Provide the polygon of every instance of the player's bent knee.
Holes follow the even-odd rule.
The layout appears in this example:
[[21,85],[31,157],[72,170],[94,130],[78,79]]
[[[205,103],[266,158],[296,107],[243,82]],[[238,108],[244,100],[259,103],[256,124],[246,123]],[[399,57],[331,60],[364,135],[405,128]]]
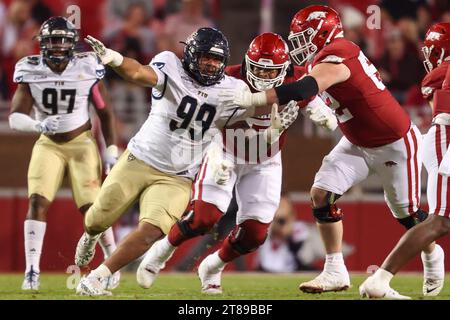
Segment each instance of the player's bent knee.
[[427,229],[430,233],[433,232],[435,233],[435,238],[437,239],[446,235],[450,232],[450,219],[444,216],[435,215],[433,214],[434,215],[429,215],[425,223]]
[[254,251],[260,246],[264,243],[267,236],[268,231],[269,223],[263,223],[256,220],[247,220],[235,227],[229,236],[229,241],[234,250],[242,254],[246,254]]
[[97,212],[93,211],[91,206],[90,210],[87,211],[85,215],[84,222],[85,231],[89,234],[93,235],[98,234],[107,230],[110,226],[105,223],[105,222]]
[[201,200],[197,200],[194,204],[193,209],[177,223],[180,230],[184,235],[185,237],[190,238],[205,234],[207,232],[213,228],[215,224],[219,221],[223,213],[214,205],[210,203],[205,202]]
[[92,203],[87,203],[89,204],[84,205],[79,208],[79,210],[81,214],[85,214],[92,205]]
[[426,220],[428,216],[427,212],[421,209],[418,209],[418,210],[409,216],[405,218],[397,218],[397,221],[401,224],[408,230],[412,228],[416,225]]
[[[312,197],[313,204],[313,210],[313,215],[318,223],[332,223],[340,221],[343,217],[343,213],[341,209],[336,206],[335,202],[342,196],[331,192],[313,188],[312,190],[320,190],[315,192],[316,195],[321,197],[322,206],[316,206],[315,204],[320,202],[315,202]],[[325,201],[322,200],[325,191]],[[310,193],[313,195],[313,192]]]
[[326,205],[327,201],[327,199],[328,191],[313,187],[312,186],[310,193],[311,200],[313,207],[321,207]]
[[37,194],[32,194],[29,199],[29,208],[27,216],[27,219],[38,220],[40,220],[45,221],[46,219],[47,212],[51,203],[49,200],[42,196]]

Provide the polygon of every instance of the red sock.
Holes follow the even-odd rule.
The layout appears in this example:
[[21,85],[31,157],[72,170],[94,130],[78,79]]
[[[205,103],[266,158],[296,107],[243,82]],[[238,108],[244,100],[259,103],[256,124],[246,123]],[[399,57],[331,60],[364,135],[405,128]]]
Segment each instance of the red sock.
[[178,246],[186,240],[188,239],[182,234],[180,229],[179,228],[178,224],[174,224],[171,229],[168,235],[168,240],[170,243],[172,245],[176,247]]
[[203,234],[209,231],[219,221],[222,216],[222,212],[214,205],[210,203],[205,202],[201,200],[194,201],[194,213],[192,217],[186,216],[179,222],[185,224],[189,228],[192,233],[187,235],[182,232],[180,228],[179,223],[175,224],[171,229],[168,235],[168,239],[170,243],[174,246],[178,246],[187,240]]
[[246,220],[232,230],[230,234],[224,241],[220,249],[218,254],[221,260],[225,262],[229,262],[242,255],[256,250],[265,241],[267,234],[267,230],[271,223],[262,223],[256,220]]

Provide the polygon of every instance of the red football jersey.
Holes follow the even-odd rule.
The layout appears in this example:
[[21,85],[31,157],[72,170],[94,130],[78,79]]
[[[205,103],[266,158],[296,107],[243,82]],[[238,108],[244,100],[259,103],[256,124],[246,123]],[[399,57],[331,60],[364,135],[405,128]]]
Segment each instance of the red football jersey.
[[393,97],[380,79],[378,71],[356,44],[344,38],[337,38],[319,52],[312,62],[312,66],[321,63],[343,63],[348,67],[351,73],[350,78],[343,82],[332,86],[320,95],[325,102],[335,110],[339,126],[343,133],[349,141],[358,146],[371,148],[389,144],[403,137],[409,131],[411,120],[406,112]]
[[423,97],[427,100],[433,99],[433,95],[436,89],[441,89],[448,68],[450,64],[450,61],[444,61],[444,62],[427,74],[422,81],[421,85],[421,89]]
[[[233,129],[243,128],[241,129],[251,128],[257,131],[262,131],[270,126],[270,114],[268,115],[248,118],[245,122],[240,122],[232,126]],[[246,82],[249,86],[252,92],[257,92],[250,85],[247,80],[245,74],[243,74],[242,65],[232,65],[225,68],[225,73],[230,76],[240,79]],[[299,80],[306,72],[306,68],[298,66],[294,66],[293,75],[287,75],[284,80],[284,84],[290,83]],[[275,144],[268,148],[265,157],[271,157],[275,155],[284,146],[286,138],[285,130],[281,135],[276,146]],[[245,159],[248,160],[253,158],[248,155],[248,148],[245,152]],[[257,153],[257,160],[259,163],[260,159],[259,147],[258,146]],[[235,146],[234,154],[237,155],[237,151]],[[224,143],[226,143],[226,138],[224,134]],[[233,144],[236,146],[237,143]]]
[[[446,63],[446,73],[441,88],[435,90],[433,97],[433,117],[441,113],[450,113],[450,68],[448,63]],[[443,62],[438,68],[444,64]]]

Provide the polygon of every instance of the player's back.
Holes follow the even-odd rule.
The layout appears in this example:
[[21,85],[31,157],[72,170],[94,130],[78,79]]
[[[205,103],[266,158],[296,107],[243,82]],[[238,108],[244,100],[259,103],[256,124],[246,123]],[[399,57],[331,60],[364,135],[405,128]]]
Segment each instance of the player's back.
[[152,60],[151,65],[164,80],[152,89],[152,108],[148,118],[139,131],[131,140],[128,147],[132,153],[145,162],[164,172],[185,176],[192,178],[195,174],[201,162],[208,144],[231,117],[238,115],[235,108],[224,108],[219,102],[218,94],[221,90],[239,88],[247,88],[246,84],[242,81],[226,75],[220,82],[210,86],[204,86],[195,81],[184,69],[180,60],[171,52],[166,51],[159,54]]
[[377,70],[356,44],[344,38],[337,38],[319,52],[314,59],[312,66],[322,63],[344,63],[351,72],[350,78],[345,81],[329,87],[321,96],[335,111],[343,134],[354,144],[364,147],[376,147],[391,143],[403,137],[410,127],[411,121],[405,110],[401,107],[382,82]]
[[59,127],[56,133],[68,132],[76,129],[86,123],[89,119],[89,98],[91,94],[91,89],[98,81],[104,77],[105,71],[104,67],[99,61],[96,55],[91,52],[75,54],[70,60],[65,69],[62,73],[53,72],[40,55],[25,57],[18,61],[15,67],[14,80],[17,83],[25,83],[29,85],[31,94],[34,100],[34,107],[36,114],[37,120],[41,121],[51,115],[60,115]]

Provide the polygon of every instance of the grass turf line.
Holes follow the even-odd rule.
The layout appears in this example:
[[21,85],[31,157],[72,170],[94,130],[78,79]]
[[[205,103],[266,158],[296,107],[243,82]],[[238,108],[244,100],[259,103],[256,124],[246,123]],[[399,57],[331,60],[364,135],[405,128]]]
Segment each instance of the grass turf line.
[[[39,291],[22,291],[20,287],[23,279],[23,274],[0,274],[0,300],[10,299],[14,300],[41,299],[49,300],[88,299],[139,299],[178,300],[182,299],[209,300],[217,299],[222,300],[305,300],[337,300],[342,299],[347,300],[360,299],[358,292],[358,287],[368,275],[355,274],[351,275],[352,286],[349,290],[337,293],[309,294],[302,293],[298,289],[299,283],[312,279],[315,274],[305,274],[301,273],[285,275],[259,273],[224,273],[222,283],[224,294],[216,296],[200,294],[200,282],[196,274],[190,273],[164,273],[160,275],[151,289],[146,290],[139,287],[133,273],[123,273],[120,286],[114,290],[112,297],[87,297],[77,296],[74,290],[67,289],[66,284],[70,274],[45,273],[41,274],[41,287]],[[446,278],[446,284],[438,297],[422,297],[422,275],[405,273],[394,277],[391,286],[402,294],[410,296],[414,299],[439,299],[450,300],[450,274]]]

